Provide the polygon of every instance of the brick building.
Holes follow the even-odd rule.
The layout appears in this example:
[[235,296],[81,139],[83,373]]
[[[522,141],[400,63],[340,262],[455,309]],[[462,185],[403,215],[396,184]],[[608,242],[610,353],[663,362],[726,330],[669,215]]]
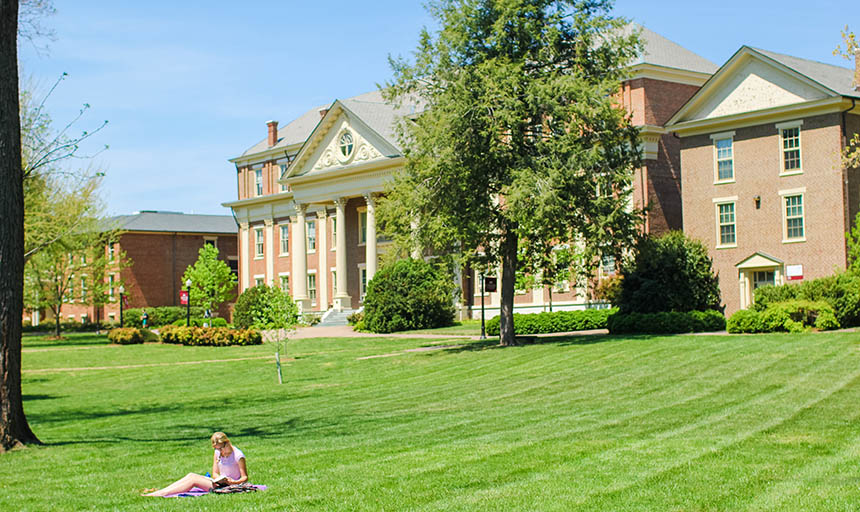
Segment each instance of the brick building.
[[[206,244],[213,244],[219,251],[219,257],[230,265],[234,272],[238,272],[237,228],[233,216],[184,214],[176,212],[142,211],[134,214],[115,217],[108,221],[120,231],[117,243],[105,249],[110,254],[124,254],[133,264],[108,277],[118,284],[111,295],[116,299],[97,311],[94,307],[82,304],[79,297],[82,291],[79,286],[60,311],[65,321],[93,321],[97,318],[101,321],[119,321],[119,283],[123,283],[128,306],[132,308],[179,305],[179,291],[184,288],[182,277],[187,267],[193,264],[198,258],[198,251]],[[220,316],[229,317],[230,305],[225,303],[218,312]],[[35,311],[30,317],[34,324],[38,324],[40,319]],[[43,315],[41,321],[48,320]]]
[[[418,112],[422,106],[405,104],[398,108],[385,102],[377,91],[314,108],[282,128],[275,120],[267,123],[267,137],[230,161],[236,165],[238,199],[227,203],[239,223],[239,285],[242,290],[260,283],[277,284],[288,290],[303,311],[350,310],[360,308],[366,285],[375,273],[380,253],[386,251],[387,243],[376,238],[375,197],[383,191],[386,183],[405,162],[392,128],[396,118]],[[662,126],[708,79],[718,66],[643,27],[644,52],[632,66],[619,97],[642,131],[643,167],[635,172],[634,203],[650,206],[646,228],[655,234],[682,227],[679,144]],[[584,307],[588,300],[587,291],[559,282],[553,293],[553,304],[564,308]],[[542,310],[549,301],[549,291],[543,287],[518,291],[514,301],[518,312]],[[474,276],[464,274],[460,279],[463,292],[462,312],[481,300]],[[490,293],[486,298],[491,316],[498,311],[499,293]],[[614,272],[613,261],[606,261],[602,271]]]
[[744,46],[734,54],[694,96],[667,122],[667,128],[679,136],[682,170],[684,231],[706,243],[720,278],[720,288],[727,315],[750,305],[756,287],[825,276],[847,266],[846,234],[860,208],[860,170],[844,168],[839,155],[847,140],[860,130],[860,53],[853,70]]

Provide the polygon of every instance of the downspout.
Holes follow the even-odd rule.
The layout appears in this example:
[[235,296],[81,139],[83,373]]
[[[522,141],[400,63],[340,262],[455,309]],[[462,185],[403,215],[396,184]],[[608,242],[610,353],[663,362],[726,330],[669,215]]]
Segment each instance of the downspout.
[[[843,177],[842,181],[843,189],[843,202],[844,206],[843,211],[846,233],[850,233],[852,226],[852,220],[850,212],[850,201],[848,188],[848,170],[844,165],[840,165]],[[851,107],[841,112],[841,142],[839,156],[841,161],[843,151],[848,142],[847,132],[847,122],[846,117],[847,113],[856,107],[856,98],[851,98],[852,103]],[[845,269],[848,269],[848,237],[844,238]]]

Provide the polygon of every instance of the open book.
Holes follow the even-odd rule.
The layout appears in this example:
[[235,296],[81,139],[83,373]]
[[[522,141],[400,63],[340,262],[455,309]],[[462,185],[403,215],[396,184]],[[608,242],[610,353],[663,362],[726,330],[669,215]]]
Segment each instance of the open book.
[[214,474],[210,479],[214,487],[222,487],[228,485],[228,478],[226,475]]

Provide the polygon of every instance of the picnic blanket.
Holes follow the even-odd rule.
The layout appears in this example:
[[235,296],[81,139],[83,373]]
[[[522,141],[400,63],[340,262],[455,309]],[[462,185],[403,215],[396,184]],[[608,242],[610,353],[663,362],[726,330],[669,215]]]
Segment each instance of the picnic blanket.
[[223,487],[212,491],[212,492],[196,487],[186,492],[167,495],[163,496],[166,498],[185,497],[194,497],[203,496],[209,494],[225,494],[243,492],[266,491],[267,485],[241,484],[240,484]]

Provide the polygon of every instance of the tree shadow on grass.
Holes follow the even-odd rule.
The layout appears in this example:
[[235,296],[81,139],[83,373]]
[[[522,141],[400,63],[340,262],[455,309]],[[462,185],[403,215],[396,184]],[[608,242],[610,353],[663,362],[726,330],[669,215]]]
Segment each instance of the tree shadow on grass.
[[67,347],[80,346],[93,346],[102,345],[107,346],[111,344],[105,335],[97,335],[93,334],[89,335],[78,336],[68,335],[60,339],[50,339],[47,337],[41,337],[34,339],[23,338],[22,345],[22,349]]
[[498,339],[494,337],[490,339],[473,342],[459,346],[443,349],[447,353],[452,353],[499,349],[513,349],[525,347],[531,345],[548,345],[552,344],[560,346],[587,345],[625,341],[635,341],[650,340],[660,335],[621,335],[599,334],[565,334],[556,336],[533,336],[525,335],[516,337],[517,345],[509,346],[500,345]]

